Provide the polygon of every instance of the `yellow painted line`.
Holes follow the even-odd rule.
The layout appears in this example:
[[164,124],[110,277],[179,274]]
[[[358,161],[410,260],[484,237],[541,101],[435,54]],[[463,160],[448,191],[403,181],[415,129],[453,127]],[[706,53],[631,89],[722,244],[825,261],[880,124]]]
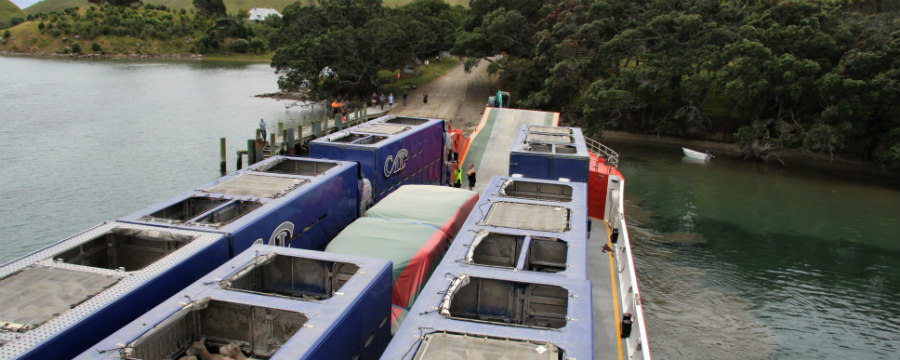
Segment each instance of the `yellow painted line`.
[[607,234],[607,244],[613,250],[608,253],[609,259],[610,273],[612,293],[615,316],[614,320],[616,332],[616,342],[618,350],[618,358],[622,360],[623,356],[621,336],[621,328],[619,322],[620,315],[619,312],[619,303],[617,294],[614,259],[613,256],[614,248],[610,240],[610,227],[604,220],[591,217],[592,219],[601,221],[606,226]]

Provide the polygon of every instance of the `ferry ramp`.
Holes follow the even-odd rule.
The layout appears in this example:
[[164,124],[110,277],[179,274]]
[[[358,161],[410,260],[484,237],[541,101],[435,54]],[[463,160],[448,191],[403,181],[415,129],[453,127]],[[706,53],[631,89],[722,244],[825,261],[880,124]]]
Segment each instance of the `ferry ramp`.
[[[523,124],[532,125],[557,126],[559,119],[559,113],[527,110],[486,107],[480,123],[469,137],[469,141],[465,151],[462,152],[461,164],[464,170],[468,169],[468,163],[474,163],[476,170],[476,183],[474,191],[481,193],[493,176],[509,176],[509,154],[516,137],[517,132]],[[463,175],[462,186],[467,187],[467,181]]]

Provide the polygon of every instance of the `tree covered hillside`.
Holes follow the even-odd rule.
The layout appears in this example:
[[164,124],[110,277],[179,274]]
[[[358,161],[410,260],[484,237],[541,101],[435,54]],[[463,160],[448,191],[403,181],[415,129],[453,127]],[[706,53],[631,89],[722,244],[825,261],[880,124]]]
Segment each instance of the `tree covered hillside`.
[[[290,4],[298,2],[302,5],[314,5],[320,1],[314,0],[224,0],[224,4],[231,13],[241,9],[245,10],[249,10],[254,7],[263,8],[272,8],[280,11]],[[78,7],[88,5],[88,0],[43,0],[23,10],[28,14],[36,14],[42,12],[62,11],[67,8]],[[144,0],[143,2],[147,4],[160,5],[175,9],[193,9],[192,0]],[[382,3],[386,6],[395,7],[405,5],[414,0],[386,0]],[[468,0],[448,0],[447,2],[452,5],[468,5]],[[1,3],[9,0],[0,0]]]
[[857,11],[880,1],[762,0],[638,0],[626,1],[604,0],[473,0],[466,23],[456,37],[455,53],[478,57],[505,54],[490,67],[513,91],[518,107],[561,111],[569,121],[594,133],[607,129],[737,142],[749,156],[759,157],[774,149],[797,148],[829,155],[848,153],[886,165],[900,165],[900,20],[894,11],[873,5],[867,14]]
[[0,0],[0,28],[4,28],[10,26],[15,25],[25,20],[26,15],[24,11],[20,9],[13,3],[8,0]]

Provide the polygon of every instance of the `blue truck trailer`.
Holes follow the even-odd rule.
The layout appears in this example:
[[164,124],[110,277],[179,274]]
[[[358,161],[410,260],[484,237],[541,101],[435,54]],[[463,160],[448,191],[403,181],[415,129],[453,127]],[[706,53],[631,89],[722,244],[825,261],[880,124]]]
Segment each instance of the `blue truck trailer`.
[[527,178],[546,179],[552,180],[567,179],[574,182],[587,182],[589,178],[590,155],[583,135],[580,128],[522,125],[510,153],[509,164],[509,174],[519,174]]
[[175,359],[185,355],[192,346],[216,354],[239,350],[242,354],[230,353],[230,358],[307,359],[373,359],[382,353],[390,338],[391,262],[386,260],[263,245],[255,245],[245,251],[82,353],[76,359]]
[[60,359],[71,358],[223,263],[230,258],[228,242],[224,234],[176,229],[169,229],[116,222],[105,223],[0,266],[0,359]]
[[379,201],[400,186],[411,184],[444,184],[447,179],[444,150],[445,146],[444,121],[440,119],[434,119],[388,115],[309,142],[309,156],[317,158],[332,159],[359,162],[364,177],[371,182],[375,202]]
[[276,156],[247,169],[226,176],[121,218],[122,222],[223,233],[228,235],[231,255],[235,256],[255,243],[309,249],[320,249],[347,225],[359,216],[362,194],[359,164],[352,162],[285,156]]

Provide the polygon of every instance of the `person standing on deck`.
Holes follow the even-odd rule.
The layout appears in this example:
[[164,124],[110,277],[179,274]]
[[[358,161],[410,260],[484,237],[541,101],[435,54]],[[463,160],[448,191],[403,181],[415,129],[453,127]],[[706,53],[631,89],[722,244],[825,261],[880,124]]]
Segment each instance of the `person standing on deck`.
[[266,141],[267,137],[266,123],[265,123],[263,118],[261,118],[259,122],[259,124],[260,134],[264,142]]
[[473,163],[469,163],[469,168],[466,174],[467,174],[468,178],[469,190],[473,190],[474,186],[476,182],[476,170]]
[[382,92],[379,98],[379,102],[380,108],[382,110],[384,110],[384,106],[386,99],[384,94]]
[[458,162],[454,161],[453,164],[454,164],[453,181],[453,187],[457,188],[461,188],[461,183],[462,173],[461,166],[459,166]]

